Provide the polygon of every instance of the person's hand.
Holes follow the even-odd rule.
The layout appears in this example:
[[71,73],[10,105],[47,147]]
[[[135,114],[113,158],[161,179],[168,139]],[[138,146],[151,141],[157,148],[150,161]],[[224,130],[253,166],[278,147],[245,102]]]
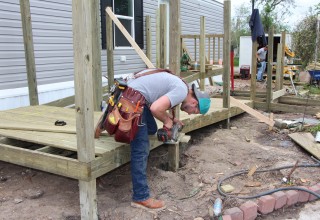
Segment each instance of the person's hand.
[[174,118],[173,123],[176,124],[180,124],[181,127],[185,126],[184,125],[184,123],[176,118]]
[[164,121],[164,127],[165,127],[170,130],[172,127],[174,122],[173,121],[170,117],[166,117],[168,118]]

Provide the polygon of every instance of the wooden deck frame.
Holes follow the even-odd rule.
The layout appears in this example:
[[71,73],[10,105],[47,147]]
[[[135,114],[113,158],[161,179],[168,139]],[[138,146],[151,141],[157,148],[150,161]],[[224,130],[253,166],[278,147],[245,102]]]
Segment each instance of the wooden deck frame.
[[[119,150],[96,157],[94,152],[93,131],[93,122],[94,100],[99,100],[99,90],[93,90],[93,71],[98,69],[99,62],[92,61],[95,57],[95,51],[100,49],[96,41],[96,36],[93,36],[98,25],[96,13],[97,5],[97,1],[91,2],[84,0],[73,0],[72,3],[74,47],[75,83],[75,104],[77,140],[77,155],[78,159],[74,159],[56,155],[45,152],[31,150],[4,143],[0,143],[0,148],[2,152],[6,152],[1,155],[0,159],[6,161],[77,179],[79,180],[81,219],[98,219],[97,211],[96,182],[96,178],[129,161],[130,150],[128,145],[124,145]],[[244,111],[237,107],[230,107],[219,112],[193,118],[189,126],[185,127],[185,131],[190,131],[196,128],[200,128],[241,113]],[[129,41],[133,46],[149,68],[155,67],[134,42]],[[173,167],[177,167],[178,158],[177,147],[175,146],[171,162],[174,162]],[[230,12],[230,0],[225,0],[225,11]],[[227,30],[222,37],[218,36],[218,49],[220,52],[221,47],[220,43],[225,34],[229,33]],[[172,63],[179,63],[179,56],[173,55]],[[151,145],[151,149],[161,144],[155,140]],[[180,8],[180,1],[174,1],[176,8]],[[203,77],[209,77],[210,73],[213,75],[217,73],[214,70]],[[180,15],[175,17],[176,21],[179,22]],[[229,57],[225,57],[225,63],[229,63],[228,61]],[[109,17],[112,12],[107,10]],[[218,60],[220,57],[220,53],[218,53]],[[83,26],[84,22],[88,25]],[[97,97],[92,99],[93,95]],[[116,20],[112,21],[117,24]],[[229,12],[226,16],[230,16]]]

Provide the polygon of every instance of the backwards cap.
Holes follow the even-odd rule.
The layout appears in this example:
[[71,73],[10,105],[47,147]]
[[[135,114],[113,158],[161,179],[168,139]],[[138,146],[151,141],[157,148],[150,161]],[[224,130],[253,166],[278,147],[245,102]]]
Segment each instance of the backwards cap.
[[205,92],[201,91],[197,89],[195,84],[193,82],[192,87],[192,89],[198,102],[198,106],[199,108],[200,114],[204,114],[207,113],[210,108],[211,101],[209,95]]

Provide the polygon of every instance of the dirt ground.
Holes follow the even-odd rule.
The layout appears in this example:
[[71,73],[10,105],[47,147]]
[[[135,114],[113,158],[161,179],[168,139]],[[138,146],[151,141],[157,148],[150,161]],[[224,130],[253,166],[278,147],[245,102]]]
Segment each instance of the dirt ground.
[[[259,169],[265,169],[295,164],[298,159],[300,163],[314,163],[309,154],[291,140],[288,136],[291,130],[269,131],[267,126],[246,113],[231,119],[231,129],[224,129],[224,124],[216,124],[188,133],[191,137],[191,142],[180,147],[180,169],[176,172],[167,171],[167,161],[168,151],[166,146],[162,146],[150,152],[147,174],[152,196],[166,201],[167,209],[158,213],[153,213],[130,207],[131,197],[131,180],[129,163],[97,179],[97,199],[99,219],[117,220],[136,219],[192,220],[198,217],[209,220],[213,201],[220,196],[217,190],[217,182],[225,176],[255,166]],[[78,186],[78,181],[63,177],[3,162],[0,162],[0,219],[30,219],[37,220],[54,219],[73,220],[80,219],[80,212]],[[236,187],[232,194],[240,196],[253,195],[267,190],[285,186],[281,181],[291,170],[285,170],[262,173],[255,173],[251,179],[244,175],[224,182]],[[320,175],[319,168],[299,168],[291,174],[294,185],[310,186],[320,182]],[[285,208],[265,216],[260,216],[256,219],[298,219],[300,210],[304,207],[303,203],[292,207]],[[234,198],[223,198],[223,208],[226,209],[243,204],[246,200]],[[310,115],[274,113],[274,118],[288,119],[307,118],[314,118]],[[253,187],[248,187],[253,184],[259,186]],[[246,82],[238,80],[240,84]]]

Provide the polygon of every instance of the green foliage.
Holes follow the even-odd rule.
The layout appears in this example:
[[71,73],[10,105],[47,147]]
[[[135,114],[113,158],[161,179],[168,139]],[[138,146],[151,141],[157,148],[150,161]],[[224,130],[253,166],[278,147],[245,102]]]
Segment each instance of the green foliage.
[[[292,35],[293,39],[293,49],[295,52],[297,57],[300,57],[302,62],[303,67],[305,67],[312,61],[314,61],[316,44],[316,38],[317,32],[316,34],[317,26],[317,17],[314,13],[313,15],[311,10],[311,14],[306,16],[301,22],[299,22],[294,31]],[[318,51],[320,47],[318,44]],[[319,50],[318,53],[319,55]]]
[[320,88],[318,86],[310,85],[305,85],[304,88],[305,90],[309,90],[309,94],[320,94]]
[[240,41],[239,43],[240,36],[250,36],[251,34],[250,28],[249,26],[249,22],[251,14],[251,8],[247,5],[249,4],[243,4],[239,6],[241,7],[235,9],[235,15],[232,19],[231,24],[232,22],[231,35],[231,44],[234,48],[238,48]]
[[320,132],[320,124],[307,128],[307,131],[313,133],[311,134],[316,134],[319,130]]
[[239,66],[239,57],[234,57],[234,66],[237,67]]
[[256,0],[257,6],[260,10],[261,17],[262,23],[264,27],[264,30],[267,34],[272,26],[273,27],[275,33],[278,33],[282,31],[287,31],[291,28],[287,25],[289,24],[284,23],[285,18],[286,18],[292,15],[291,9],[292,10],[295,6],[295,0]]

